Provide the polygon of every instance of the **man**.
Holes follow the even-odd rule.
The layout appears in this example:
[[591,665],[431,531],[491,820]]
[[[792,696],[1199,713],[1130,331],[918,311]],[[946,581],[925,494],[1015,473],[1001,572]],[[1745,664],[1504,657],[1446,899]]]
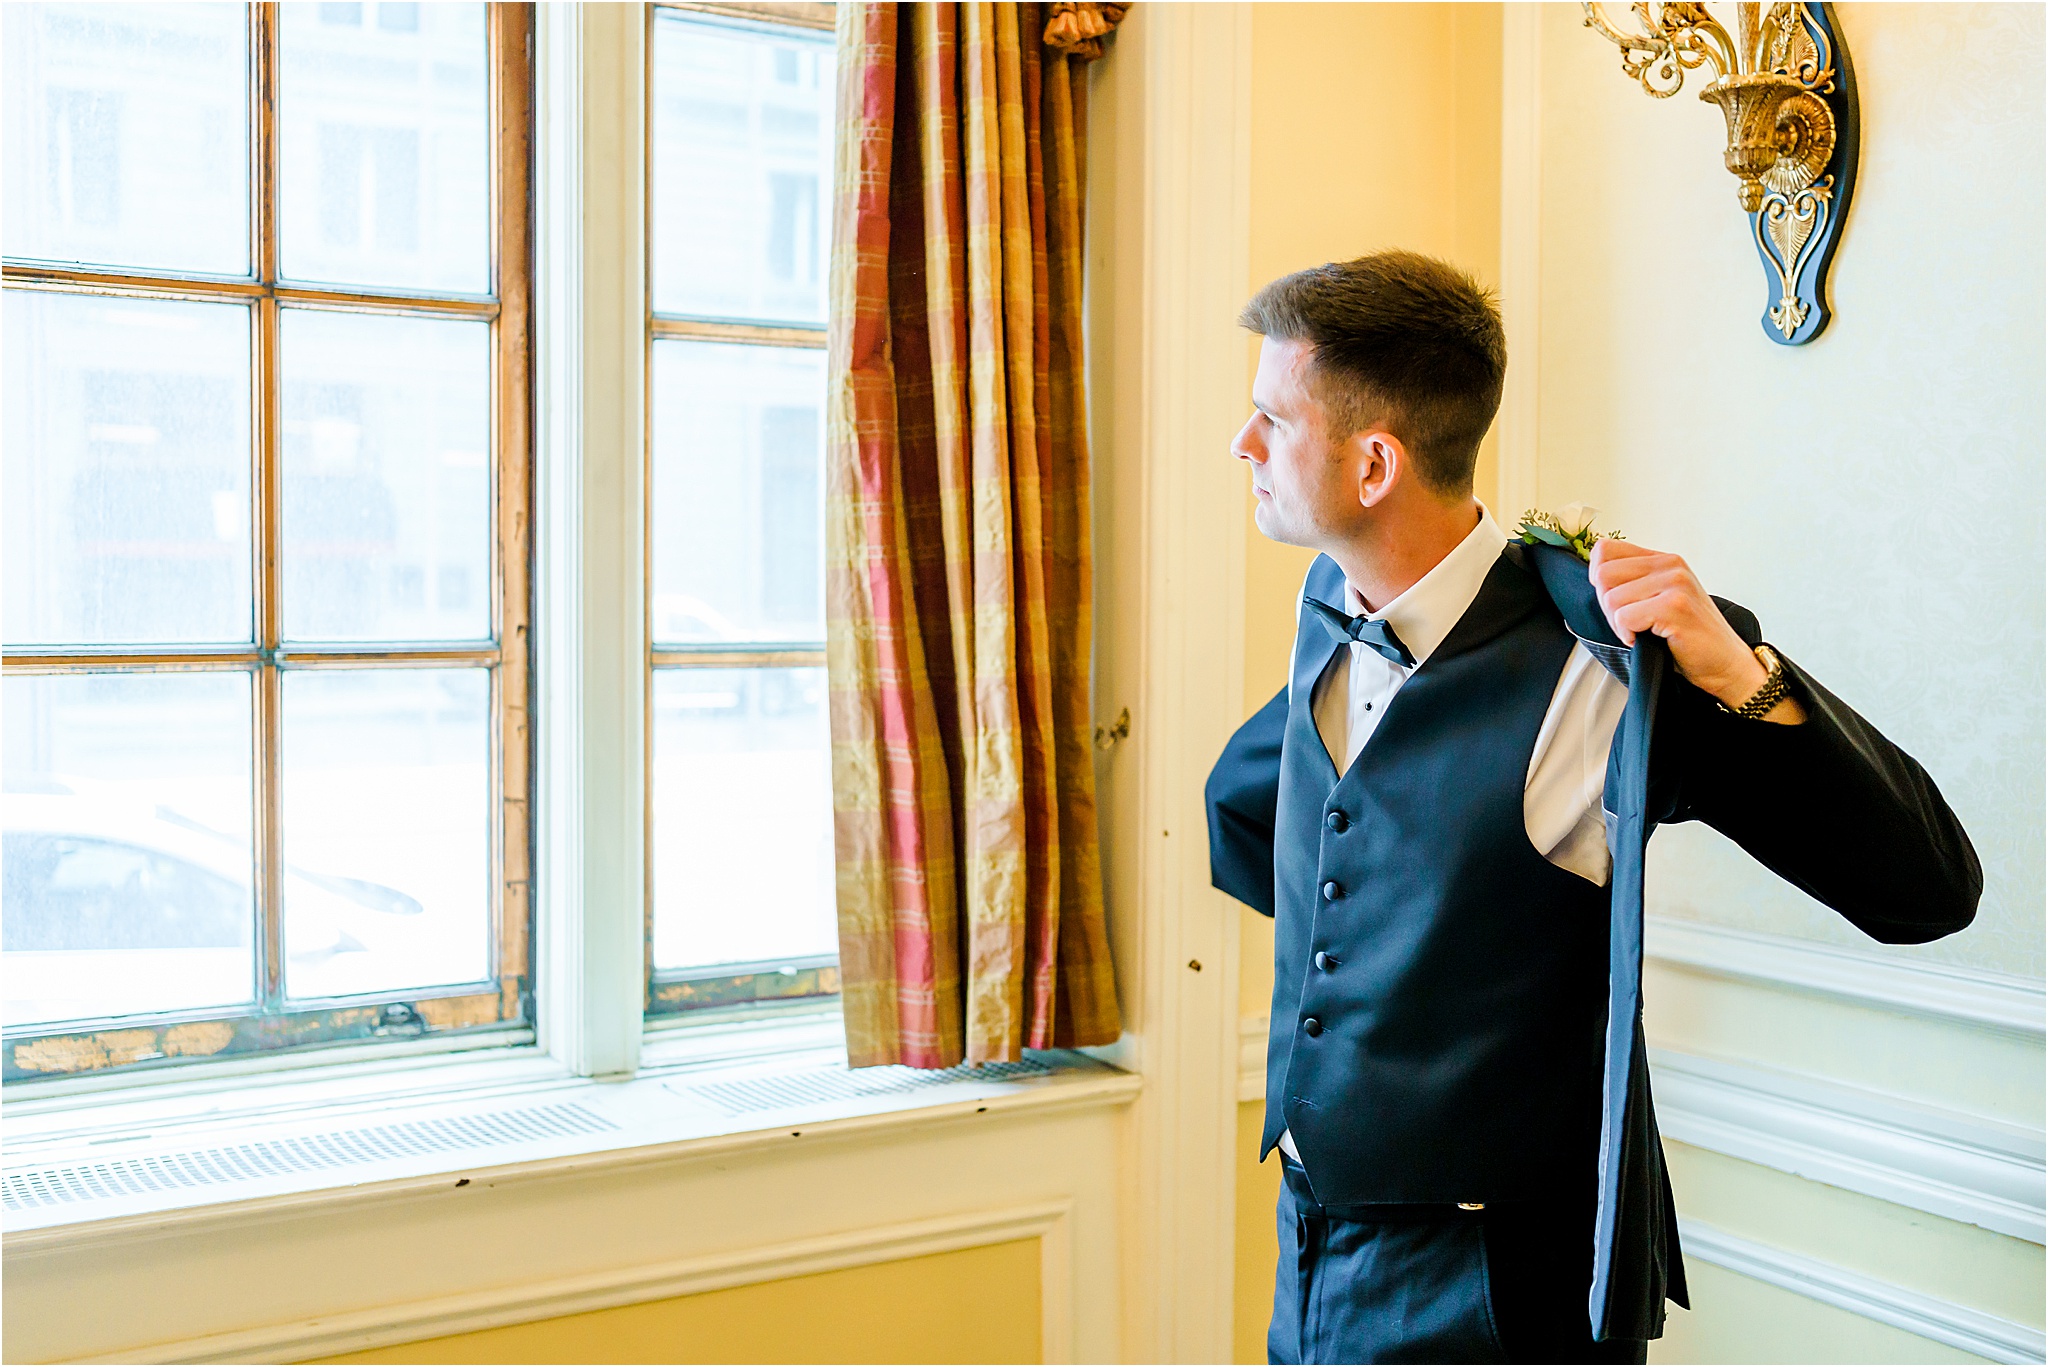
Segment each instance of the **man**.
[[1305,582],[1289,684],[1233,737],[1208,784],[1215,884],[1277,919],[1263,1158],[1277,1146],[1285,1168],[1270,1356],[1275,1362],[1643,1361],[1668,1299],[1685,1305],[1683,1268],[1649,1093],[1638,1014],[1643,846],[1656,823],[1699,818],[1882,942],[1922,943],[1970,923],[1982,877],[1968,838],[1922,768],[1761,638],[1750,613],[1709,596],[1681,558],[1611,539],[1575,550],[1511,539],[1473,496],[1475,454],[1500,402],[1506,343],[1491,299],[1451,266],[1395,251],[1289,275],[1258,292],[1240,321],[1263,337],[1250,417],[1232,447],[1250,465],[1261,532],[1321,552]]

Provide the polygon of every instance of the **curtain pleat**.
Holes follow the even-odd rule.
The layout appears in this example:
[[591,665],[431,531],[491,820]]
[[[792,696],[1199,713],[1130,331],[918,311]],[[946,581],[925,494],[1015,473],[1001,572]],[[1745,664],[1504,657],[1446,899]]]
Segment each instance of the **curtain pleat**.
[[1088,681],[1091,644],[1088,472],[1081,342],[1082,117],[1080,59],[1045,48],[1046,6],[971,3],[840,6],[839,138],[828,384],[827,614],[843,998],[850,1062],[935,1066],[1019,1058],[1021,1049],[1113,1041],[1120,1029],[1099,880]]

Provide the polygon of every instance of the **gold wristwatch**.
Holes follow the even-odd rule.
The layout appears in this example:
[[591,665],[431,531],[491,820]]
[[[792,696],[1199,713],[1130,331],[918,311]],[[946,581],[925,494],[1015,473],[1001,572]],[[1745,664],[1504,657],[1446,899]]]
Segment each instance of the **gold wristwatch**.
[[1752,649],[1759,662],[1767,668],[1767,677],[1758,690],[1739,707],[1730,708],[1717,700],[1716,704],[1723,711],[1748,720],[1761,720],[1786,696],[1788,689],[1783,663],[1768,644],[1760,644]]

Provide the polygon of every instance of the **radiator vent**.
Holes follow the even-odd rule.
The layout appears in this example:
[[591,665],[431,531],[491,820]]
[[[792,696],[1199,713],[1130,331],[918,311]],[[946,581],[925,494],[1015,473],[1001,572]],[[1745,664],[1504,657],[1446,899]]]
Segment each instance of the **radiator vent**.
[[841,1067],[731,1081],[671,1086],[713,1103],[729,1116],[914,1091],[961,1082],[1001,1082],[1051,1076],[1056,1067],[1034,1060],[928,1070],[889,1066],[851,1070]]
[[432,1154],[466,1152],[494,1146],[616,1131],[619,1126],[581,1105],[569,1103],[416,1121],[401,1121],[271,1140],[19,1170],[5,1173],[0,1202],[10,1211],[207,1187]]

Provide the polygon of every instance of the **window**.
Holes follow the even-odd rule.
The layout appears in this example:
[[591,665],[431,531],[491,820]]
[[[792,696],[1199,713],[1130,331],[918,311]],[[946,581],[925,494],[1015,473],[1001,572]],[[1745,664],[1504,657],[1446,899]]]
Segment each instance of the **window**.
[[654,7],[649,16],[649,668],[648,1013],[835,994],[837,966],[829,738],[825,707],[823,571],[823,389],[834,69],[829,5],[723,5]]
[[533,1022],[530,926],[528,194],[530,8],[522,5],[373,3],[17,5],[5,9],[5,140],[4,635],[4,1054],[8,1080],[349,1041],[453,1035],[501,1039]]

